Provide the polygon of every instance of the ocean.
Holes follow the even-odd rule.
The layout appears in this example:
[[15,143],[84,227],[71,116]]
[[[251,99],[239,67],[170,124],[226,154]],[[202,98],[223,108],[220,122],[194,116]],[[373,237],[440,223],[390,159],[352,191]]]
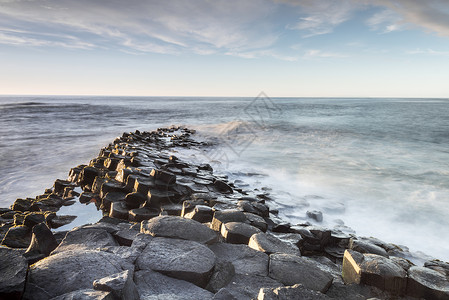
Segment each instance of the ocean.
[[[228,175],[230,180],[243,188],[256,188],[261,192],[269,192],[275,203],[281,217],[294,224],[307,222],[363,236],[373,236],[385,241],[409,247],[414,253],[419,251],[449,262],[449,137],[449,99],[303,98],[271,98],[262,93],[254,98],[134,97],[0,96],[0,207],[8,207],[17,198],[34,197],[53,185],[55,178],[65,179],[71,167],[87,163],[98,154],[100,149],[122,133],[136,130],[149,131],[174,124],[196,129],[198,139],[209,141],[215,145],[202,152],[184,153],[192,159],[211,164],[217,172]],[[318,222],[307,217],[306,212],[316,210],[323,212],[323,222]]]

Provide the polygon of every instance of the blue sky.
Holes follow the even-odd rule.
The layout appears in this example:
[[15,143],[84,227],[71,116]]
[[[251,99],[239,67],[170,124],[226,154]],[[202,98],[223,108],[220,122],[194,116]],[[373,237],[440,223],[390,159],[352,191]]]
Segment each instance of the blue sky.
[[149,1],[137,0],[124,1],[112,0],[0,0],[0,94],[112,95],[161,96],[255,96],[262,90],[270,96],[327,97],[449,97],[449,0],[348,0],[334,1],[304,0],[185,0]]

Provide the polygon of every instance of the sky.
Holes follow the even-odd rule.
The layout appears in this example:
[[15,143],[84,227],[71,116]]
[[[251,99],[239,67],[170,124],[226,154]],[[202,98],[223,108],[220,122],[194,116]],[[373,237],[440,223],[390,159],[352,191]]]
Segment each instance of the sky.
[[127,0],[0,0],[0,94],[39,95],[194,96],[256,96],[262,91],[272,97],[410,97],[449,98],[449,0],[243,0]]

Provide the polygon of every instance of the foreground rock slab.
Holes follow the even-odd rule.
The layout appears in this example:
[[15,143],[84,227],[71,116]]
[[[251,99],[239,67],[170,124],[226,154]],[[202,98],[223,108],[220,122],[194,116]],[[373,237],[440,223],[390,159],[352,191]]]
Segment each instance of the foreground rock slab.
[[65,238],[59,245],[51,254],[54,254],[66,251],[74,250],[89,249],[93,249],[111,246],[117,246],[119,245],[110,233],[108,233],[106,229],[92,228],[80,228],[68,232]]
[[115,296],[110,292],[99,291],[91,289],[83,289],[64,294],[57,297],[52,298],[51,300],[116,300]]
[[407,294],[414,297],[418,297],[428,299],[433,299],[438,300],[449,299],[449,282],[445,276],[438,272],[434,270],[428,268],[422,267],[411,267],[409,270],[409,275],[407,285]]
[[210,292],[199,287],[189,282],[173,278],[151,270],[143,270],[135,273],[134,278],[141,299],[149,300],[170,299],[184,299],[189,300],[208,299],[212,299],[214,295]]
[[93,286],[95,290],[110,292],[114,295],[115,299],[126,300],[128,299],[139,300],[140,298],[133,280],[133,272],[127,270],[120,273],[111,275],[107,277],[97,280],[93,281]]
[[75,250],[73,251],[65,251],[51,256],[32,265],[29,272],[25,295],[25,299],[42,300],[49,299],[81,289],[91,289],[94,280],[113,274],[119,273],[125,270],[135,268],[131,265],[124,263],[120,257],[111,253],[89,250]]
[[0,247],[0,299],[20,299],[25,285],[25,281],[27,269],[28,265],[26,259],[22,255],[20,251],[4,247]]
[[281,287],[273,289],[268,288],[264,288],[260,290],[257,300],[328,300],[332,299],[324,294],[320,292],[307,289],[299,283],[295,285],[286,287]]
[[187,219],[175,216],[160,216],[147,221],[142,221],[141,226],[141,232],[149,234],[156,237],[165,237],[181,239],[194,241],[207,244],[213,244],[217,239],[217,234],[211,229],[201,223],[191,219]]
[[204,245],[197,242],[185,240],[158,237],[151,240],[138,258],[136,263],[139,270],[153,270],[175,278],[185,280],[204,288],[207,284],[214,268],[216,259],[214,253]]

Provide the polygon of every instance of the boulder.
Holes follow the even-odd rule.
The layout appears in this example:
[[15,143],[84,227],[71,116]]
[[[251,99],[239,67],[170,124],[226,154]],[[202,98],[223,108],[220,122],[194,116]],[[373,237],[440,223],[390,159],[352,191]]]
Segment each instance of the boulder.
[[219,290],[227,285],[235,275],[235,270],[234,266],[231,262],[225,261],[217,261],[215,267],[208,284],[206,287],[206,289],[216,294]]
[[204,223],[211,222],[213,217],[214,212],[211,207],[204,205],[197,205],[193,210],[193,211],[186,213],[183,217],[197,221],[201,223]]
[[270,254],[269,273],[270,277],[286,285],[302,284],[305,288],[325,293],[332,284],[333,278],[329,273],[322,270],[318,265],[318,263],[308,258],[290,254]]
[[231,194],[233,193],[233,189],[226,183],[220,180],[215,180],[214,184],[213,182],[213,187],[215,191],[225,194]]
[[27,248],[29,245],[31,241],[31,230],[27,227],[22,225],[20,226],[14,226],[10,228],[9,229],[3,239],[0,245],[4,245],[13,248]]
[[234,244],[248,244],[250,237],[254,234],[260,233],[261,230],[255,227],[245,223],[235,222],[224,223],[221,227],[221,235],[225,238],[226,242]]
[[387,291],[395,295],[404,295],[406,290],[407,282],[407,273],[403,268],[387,258],[386,257],[374,254],[364,254],[351,250],[346,250],[344,256],[342,270],[342,275],[344,282],[348,284],[351,283],[364,284],[376,287],[382,290]]
[[44,255],[47,256],[58,246],[56,239],[50,229],[43,222],[34,226],[32,230],[32,237],[31,242],[26,252],[30,252],[35,251]]
[[296,284],[292,286],[273,288],[264,288],[260,289],[257,300],[328,300],[332,299],[323,293],[305,288],[302,284]]
[[0,246],[0,299],[21,299],[25,285],[26,276],[28,264],[26,260],[22,255],[20,251]]
[[388,258],[389,256],[386,250],[381,247],[369,242],[362,241],[351,238],[349,242],[349,249],[362,253],[368,253],[380,255]]
[[323,213],[321,211],[315,210],[311,210],[313,211],[307,211],[306,213],[307,217],[308,217],[318,222],[322,222],[323,220]]
[[201,287],[206,287],[215,265],[215,256],[213,252],[205,246],[197,242],[178,239],[172,239],[159,237],[151,240],[138,258],[136,262],[137,267],[141,270],[153,270],[172,277],[188,281]]
[[84,250],[100,248],[110,246],[117,246],[119,245],[112,235],[104,229],[90,228],[77,228],[67,233],[64,239],[59,245],[52,253],[52,255],[62,252],[72,250]]
[[38,224],[46,221],[45,216],[43,213],[39,213],[33,212],[34,213],[29,213],[24,216],[23,225],[24,225],[30,228],[34,228],[32,227]]
[[257,299],[259,292],[261,288],[273,288],[282,287],[283,284],[269,277],[256,275],[250,275],[236,274],[229,284],[225,288],[231,295],[237,299]]
[[80,184],[85,185],[92,185],[96,177],[100,175],[100,170],[96,168],[88,166],[84,167],[80,174],[79,178]]
[[133,266],[127,264],[118,256],[108,252],[88,250],[75,250],[73,251],[66,251],[58,253],[36,263],[30,267],[25,293],[25,299],[41,300],[45,300],[82,289],[91,289],[93,281],[100,278],[121,272],[125,270],[133,268]]
[[246,223],[260,229],[261,231],[266,232],[268,228],[268,225],[264,218],[263,218],[260,216],[252,213],[244,212],[246,219],[245,223]]
[[18,199],[11,205],[11,209],[14,211],[18,211],[22,212],[29,211],[32,203],[32,199]]
[[300,251],[298,247],[289,243],[283,241],[271,234],[263,233],[259,233],[252,235],[249,241],[248,246],[253,249],[263,252],[267,254],[280,253],[292,254],[300,256]]
[[149,234],[156,237],[169,237],[195,241],[197,242],[209,244],[213,243],[217,241],[217,234],[212,230],[206,226],[196,221],[175,216],[159,216],[147,221],[142,221],[141,226],[141,232]]
[[156,300],[161,299],[186,300],[211,299],[214,297],[212,293],[189,282],[173,278],[151,270],[143,270],[135,272],[134,279],[141,299]]
[[438,300],[449,299],[449,282],[447,277],[437,271],[424,267],[418,267],[414,266],[409,269],[408,273],[407,290],[407,295],[414,297],[428,299],[433,299]]
[[219,262],[229,262],[233,264],[235,269],[235,274],[245,274],[267,276],[268,272],[268,267],[269,257],[264,253],[255,250],[250,248],[246,245],[236,244],[220,243],[209,246],[209,247],[215,254]]
[[50,300],[117,300],[111,292],[100,291],[98,291],[91,289],[82,289],[76,291],[70,292],[53,298]]
[[51,228],[55,229],[71,223],[71,222],[77,218],[77,216],[68,215],[65,215],[61,216],[55,216],[49,219],[47,223],[48,223]]
[[131,299],[136,300],[140,299],[136,286],[133,280],[133,273],[126,269],[125,271],[102,278],[94,281],[93,286],[95,290],[110,292],[115,296],[115,299],[126,300]]
[[241,211],[230,209],[229,210],[215,211],[212,221],[211,228],[216,231],[220,231],[221,230],[221,226],[223,223],[234,222],[245,222],[246,218],[245,214]]

